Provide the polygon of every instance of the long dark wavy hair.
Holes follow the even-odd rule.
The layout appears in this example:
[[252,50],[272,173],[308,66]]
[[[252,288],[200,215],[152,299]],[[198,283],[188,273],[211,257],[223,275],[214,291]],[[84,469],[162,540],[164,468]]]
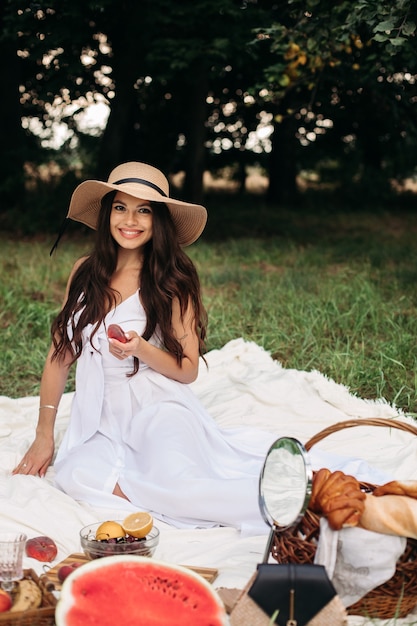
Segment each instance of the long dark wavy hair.
[[[176,357],[177,362],[181,363],[183,352],[182,345],[173,334],[172,325],[172,304],[174,299],[178,298],[182,317],[190,303],[194,310],[196,328],[199,340],[199,354],[203,357],[207,327],[207,314],[202,302],[200,282],[195,266],[179,245],[176,228],[168,208],[164,203],[151,202],[153,220],[152,225],[152,239],[145,244],[142,270],[138,278],[138,288],[140,285],[140,298],[146,314],[146,326],[142,336],[147,341],[157,329],[165,349]],[[51,331],[54,348],[53,359],[63,359],[68,350],[73,354],[73,363],[80,357],[82,349],[82,331],[88,323],[93,325],[92,339],[108,312],[116,306],[120,294],[109,286],[111,278],[117,266],[118,246],[110,232],[110,215],[115,192],[110,192],[103,197],[99,214],[94,249],[78,268],[72,278],[66,303],[51,325]],[[138,371],[139,361],[135,357],[132,375]]]

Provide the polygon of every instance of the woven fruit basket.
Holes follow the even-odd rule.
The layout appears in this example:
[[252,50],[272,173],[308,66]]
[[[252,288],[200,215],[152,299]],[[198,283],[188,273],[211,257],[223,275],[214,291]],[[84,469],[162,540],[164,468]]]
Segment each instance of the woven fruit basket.
[[[374,589],[348,608],[348,613],[354,615],[360,615],[371,618],[388,619],[406,617],[417,604],[417,541],[413,539],[408,539],[405,551],[397,562],[395,574],[392,578]],[[276,533],[271,548],[271,555],[279,563],[313,563],[319,537],[320,516],[307,509],[303,519],[297,525],[282,532]],[[321,431],[311,438],[304,446],[307,450],[326,437],[338,431],[348,428],[360,426],[373,426],[394,428],[405,431],[417,436],[417,428],[405,422],[381,418],[356,419],[337,423]],[[368,483],[361,483],[361,488],[370,493],[374,490],[376,486]]]
[[57,601],[55,597],[42,582],[34,570],[30,569],[24,569],[24,578],[34,581],[40,589],[42,593],[42,600],[41,604],[38,608],[21,611],[12,612],[8,611],[0,614],[0,626],[54,626],[55,622],[55,609]]

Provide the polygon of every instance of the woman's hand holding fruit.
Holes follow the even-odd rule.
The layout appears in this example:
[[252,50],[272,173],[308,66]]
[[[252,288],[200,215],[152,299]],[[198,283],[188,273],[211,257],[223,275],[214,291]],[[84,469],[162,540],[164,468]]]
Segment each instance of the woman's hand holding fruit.
[[138,352],[141,338],[136,332],[132,331],[125,333],[119,325],[115,324],[111,324],[107,330],[107,334],[109,341],[109,349],[111,354],[120,360],[122,360],[128,357],[134,356],[138,357],[137,350]]

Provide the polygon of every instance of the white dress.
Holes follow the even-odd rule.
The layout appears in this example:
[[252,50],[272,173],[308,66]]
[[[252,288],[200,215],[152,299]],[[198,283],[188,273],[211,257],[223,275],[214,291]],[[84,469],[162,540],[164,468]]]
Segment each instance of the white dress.
[[[141,362],[139,372],[131,377],[126,376],[133,369],[133,357],[121,361],[110,354],[106,328],[110,323],[118,323],[125,331],[134,330],[141,335],[145,326],[145,313],[136,292],[107,315],[104,323],[90,342],[91,325],[84,330],[83,351],[77,362],[76,391],[72,405],[70,423],[58,452],[54,466],[56,485],[75,499],[98,508],[126,511],[148,510],[155,517],[178,527],[196,527],[231,526],[247,532],[266,532],[267,528],[259,510],[258,499],[259,477],[266,453],[274,440],[280,435],[253,429],[220,429],[188,385],[165,377]],[[361,459],[339,456],[320,450],[316,445],[309,453],[313,468],[327,467],[333,471],[339,469],[365,481],[382,483],[385,477]],[[112,493],[117,482],[129,501]],[[157,337],[152,337],[151,342],[158,345]]]
[[[140,361],[139,372],[132,377],[127,377],[133,366],[133,357],[120,361],[109,353],[106,326],[116,322],[126,331],[133,330],[142,335],[145,323],[145,313],[137,292],[110,312],[90,343],[91,326],[85,329],[83,353],[77,361],[76,388],[69,426],[58,452],[54,467],[57,486],[77,500],[87,502],[93,506],[124,510],[149,510],[155,517],[180,527],[207,527],[223,525],[249,530],[266,529],[258,507],[258,484],[260,472],[267,450],[275,438],[273,434],[251,429],[221,430],[202,405],[189,386],[161,375]],[[112,494],[117,482],[130,502]],[[154,336],[152,343],[159,343]]]

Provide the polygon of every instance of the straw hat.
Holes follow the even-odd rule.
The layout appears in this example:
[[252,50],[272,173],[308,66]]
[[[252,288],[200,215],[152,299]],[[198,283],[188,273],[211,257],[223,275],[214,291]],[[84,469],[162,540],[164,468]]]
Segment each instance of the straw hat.
[[169,197],[169,184],[167,179],[160,170],[150,165],[139,162],[127,162],[116,167],[110,174],[107,182],[92,180],[85,181],[76,188],[72,196],[67,217],[95,229],[102,198],[109,192],[114,190],[124,192],[139,199],[166,203],[176,227],[180,245],[185,246],[190,245],[201,235],[207,220],[207,210],[202,206],[181,201]]

